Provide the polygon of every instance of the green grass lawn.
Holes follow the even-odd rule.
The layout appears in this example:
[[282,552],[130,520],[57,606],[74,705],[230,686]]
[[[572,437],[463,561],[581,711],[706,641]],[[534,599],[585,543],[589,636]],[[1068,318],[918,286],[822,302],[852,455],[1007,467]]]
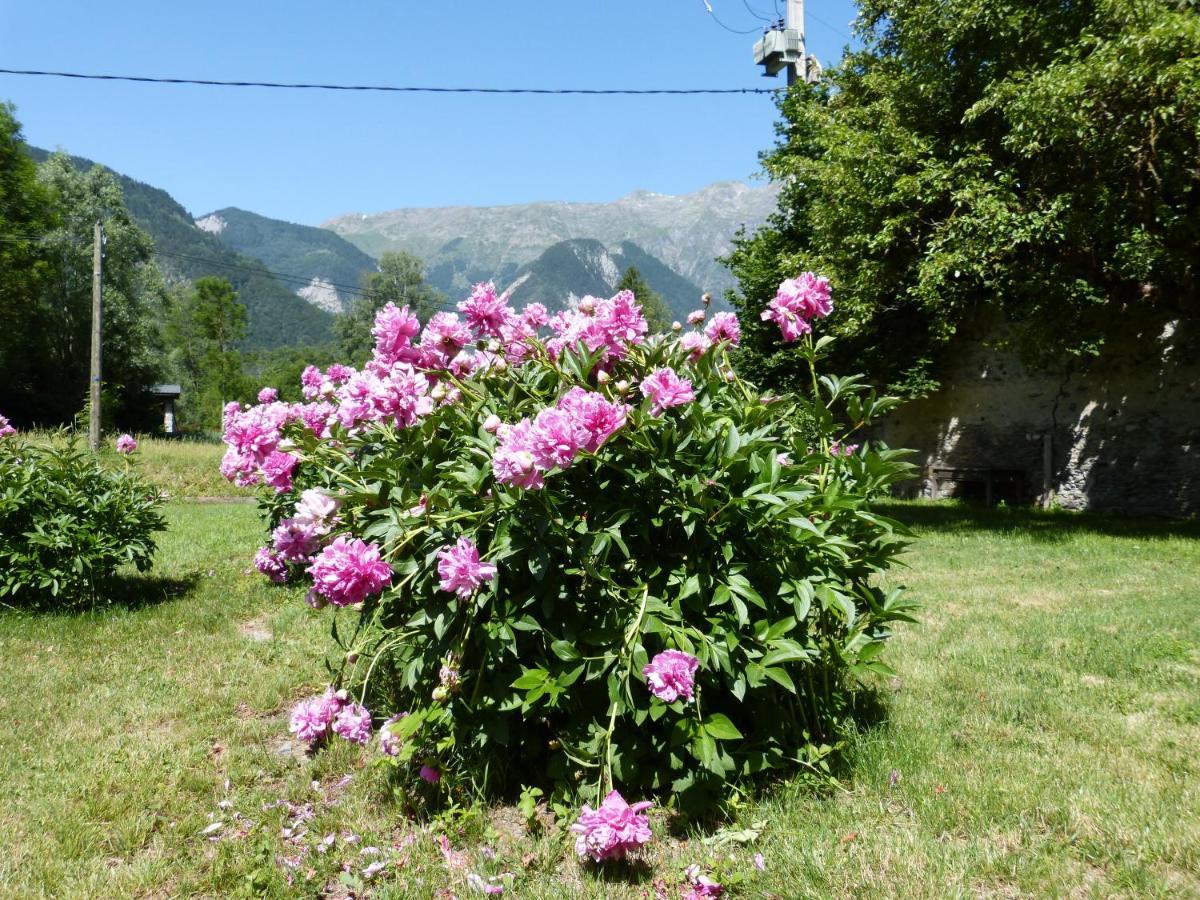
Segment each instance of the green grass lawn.
[[[561,830],[532,838],[512,809],[468,809],[436,830],[407,820],[386,795],[371,753],[340,742],[309,760],[288,739],[285,713],[295,699],[323,686],[329,611],[310,612],[297,589],[270,589],[248,564],[262,534],[252,506],[175,503],[153,576],[134,577],[112,607],[67,616],[0,611],[0,797],[0,895],[26,897],[225,896],[242,891],[280,896],[348,895],[357,880],[377,897],[475,895],[466,874],[514,873],[507,896],[655,897],[657,878],[677,898],[682,869],[692,861],[709,865],[743,897],[1200,896],[1200,624],[1200,529],[1189,525],[898,503],[888,511],[913,523],[920,537],[895,578],[924,603],[921,625],[905,627],[890,651],[899,678],[878,682],[887,717],[858,735],[840,785],[819,791],[804,779],[771,787],[739,809],[737,828],[763,823],[759,837],[743,845],[686,833],[669,838],[666,814],[654,814],[655,842],[644,865],[598,874],[577,864]],[[362,868],[377,858],[390,863],[373,881],[362,882]],[[434,843],[439,833],[451,842],[449,858]],[[305,851],[297,869],[282,862]]]

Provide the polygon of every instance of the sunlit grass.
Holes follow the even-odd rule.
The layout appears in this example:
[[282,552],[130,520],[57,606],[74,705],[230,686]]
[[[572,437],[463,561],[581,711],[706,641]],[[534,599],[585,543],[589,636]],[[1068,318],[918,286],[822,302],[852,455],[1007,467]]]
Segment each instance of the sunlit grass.
[[[286,711],[292,700],[323,685],[329,611],[308,611],[298,589],[271,589],[248,565],[262,531],[251,506],[174,504],[153,575],[132,579],[111,607],[77,614],[0,613],[0,706],[6,727],[0,730],[0,896],[224,896],[243,889],[280,896],[345,891],[357,880],[380,897],[427,897],[443,887],[471,897],[466,875],[514,874],[509,894],[521,897],[641,897],[661,878],[675,897],[686,864],[712,863],[738,896],[1194,896],[1200,893],[1200,625],[1200,530],[1190,525],[927,505],[891,504],[888,513],[912,522],[919,536],[896,580],[923,602],[922,625],[903,628],[889,654],[899,678],[878,682],[887,718],[855,737],[840,785],[817,791],[807,779],[772,786],[737,812],[736,828],[766,823],[756,841],[717,847],[701,833],[668,838],[666,815],[658,811],[648,865],[597,874],[576,864],[563,831],[532,837],[512,809],[468,809],[444,828],[463,865],[448,864],[429,834],[400,814],[368,752],[340,743],[308,760],[287,740]],[[292,845],[279,835],[289,818],[279,799],[313,806],[306,833]],[[360,880],[374,845],[391,864],[370,883]],[[169,469],[194,449],[171,442]],[[309,849],[294,872],[281,862]],[[336,835],[326,854],[315,849],[327,834]],[[765,872],[752,866],[754,852],[764,853]],[[148,468],[158,448],[142,446]]]

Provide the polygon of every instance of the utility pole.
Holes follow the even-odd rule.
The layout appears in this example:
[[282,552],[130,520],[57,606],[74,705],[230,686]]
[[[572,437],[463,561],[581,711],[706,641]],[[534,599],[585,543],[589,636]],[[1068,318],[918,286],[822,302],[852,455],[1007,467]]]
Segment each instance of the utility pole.
[[101,386],[102,356],[102,301],[104,233],[101,222],[97,221],[94,227],[91,351],[89,395],[89,446],[94,451],[98,450],[100,443]]
[[799,59],[792,62],[787,68],[787,83],[789,87],[798,81],[805,81],[807,76],[807,67],[805,33],[804,0],[786,0],[786,30],[798,33]]
[[820,70],[820,65],[816,59],[807,55],[806,48],[804,16],[804,0],[786,0],[786,19],[764,30],[763,37],[755,43],[753,50],[756,63],[764,67],[764,76],[773,77],[786,68],[788,86],[800,81],[805,82],[815,81]]

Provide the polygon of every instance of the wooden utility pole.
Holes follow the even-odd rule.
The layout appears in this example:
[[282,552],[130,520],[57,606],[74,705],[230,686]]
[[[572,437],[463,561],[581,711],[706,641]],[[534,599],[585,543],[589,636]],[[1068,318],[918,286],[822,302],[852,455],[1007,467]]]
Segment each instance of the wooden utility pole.
[[89,445],[93,451],[98,450],[100,443],[101,386],[102,372],[102,310],[103,256],[104,234],[101,222],[97,221],[94,227],[91,350],[89,396]]

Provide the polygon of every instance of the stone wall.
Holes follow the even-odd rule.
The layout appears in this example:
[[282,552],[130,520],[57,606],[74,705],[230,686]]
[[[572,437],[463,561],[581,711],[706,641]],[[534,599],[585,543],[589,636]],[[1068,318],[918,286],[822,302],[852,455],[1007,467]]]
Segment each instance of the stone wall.
[[1157,359],[1146,360],[1146,353],[1128,354],[1104,365],[1063,375],[1031,372],[1010,355],[975,344],[952,360],[942,389],[927,399],[905,403],[875,433],[891,446],[913,448],[923,476],[907,486],[910,495],[983,499],[991,478],[990,500],[1012,502],[1041,502],[1048,487],[1054,501],[1065,508],[1182,517],[1200,515],[1200,361],[1171,345],[1174,329],[1170,325],[1155,343]]

